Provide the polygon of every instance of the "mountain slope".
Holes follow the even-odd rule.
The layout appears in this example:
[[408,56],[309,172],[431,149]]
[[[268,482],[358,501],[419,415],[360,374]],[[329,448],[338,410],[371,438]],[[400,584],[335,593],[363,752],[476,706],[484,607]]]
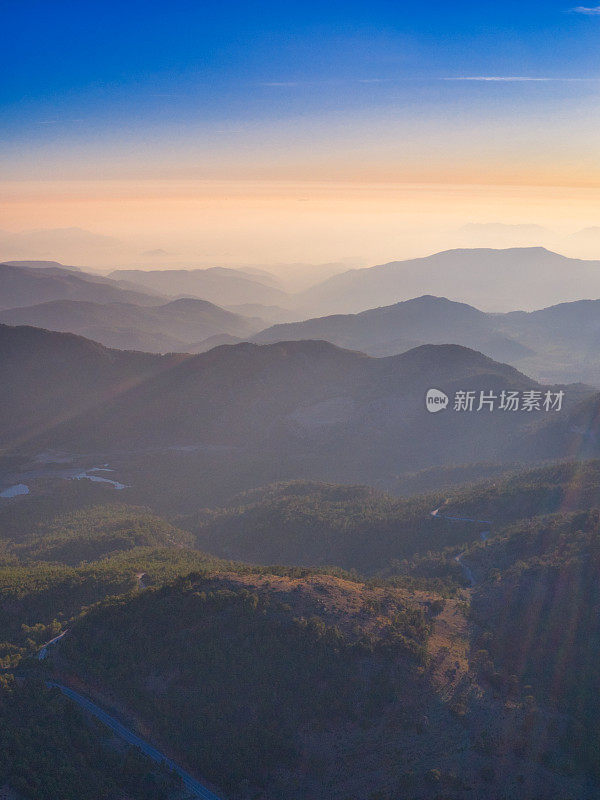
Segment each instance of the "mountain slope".
[[324,339],[342,347],[359,350],[375,356],[396,354],[422,344],[458,344],[479,350],[496,359],[507,361],[516,361],[532,353],[527,347],[499,331],[495,315],[486,314],[466,304],[454,302],[440,297],[424,296],[393,305],[369,310],[357,314],[329,316],[293,323],[275,325],[253,337],[253,341],[264,343],[284,340]]
[[45,432],[48,436],[57,424],[86,413],[89,408],[110,402],[117,394],[128,391],[135,382],[144,380],[152,373],[173,363],[175,359],[142,353],[110,350],[95,342],[70,334],[56,333],[30,327],[12,327],[0,325],[0,436],[2,441],[25,446],[27,441]]
[[116,270],[108,276],[114,279],[124,279],[137,285],[142,289],[150,289],[171,295],[185,295],[199,297],[221,306],[227,306],[244,304],[287,305],[288,297],[283,291],[271,285],[272,281],[271,276],[251,275],[237,270],[224,268],[210,268],[206,269],[174,270]]
[[[396,357],[374,359],[321,342],[286,342],[267,346],[247,344],[220,347],[198,357],[181,360],[167,371],[142,382],[85,421],[81,427],[72,422],[68,438],[90,429],[91,422],[100,435],[128,440],[188,443],[201,437],[204,442],[237,445],[267,441],[271,447],[279,447],[283,438],[300,446],[345,448],[363,436],[364,453],[379,447],[390,449],[385,437],[413,439],[407,428],[408,420],[421,420],[432,437],[434,429],[461,429],[460,420],[442,420],[432,427],[422,399],[429,385],[445,386],[449,392],[467,382],[478,387],[498,388],[502,385],[530,388],[536,383],[512,369],[472,351],[452,346],[426,346]],[[519,427],[505,418],[497,423],[508,431]],[[479,429],[482,416],[466,421],[467,426]],[[515,415],[522,424],[530,419]]]
[[67,299],[102,303],[115,302],[124,302],[142,305],[153,305],[161,301],[154,294],[145,292],[141,289],[137,291],[126,288],[107,278],[57,267],[35,268],[0,264],[0,308],[4,309],[28,306],[56,300]]
[[[496,491],[493,483],[465,491],[467,502],[505,512],[501,523],[524,513],[527,519],[511,529],[494,529],[486,545],[469,547],[482,528],[462,525],[465,538],[449,542],[442,532],[461,525],[429,516],[430,498],[419,498],[410,527],[417,543],[421,529],[430,533],[421,543],[422,558],[391,565],[389,581],[380,575],[368,582],[339,571],[226,564],[168,544],[177,530],[138,508],[88,506],[67,514],[27,513],[27,499],[16,502],[27,539],[27,522],[37,521],[35,539],[14,552],[35,562],[1,567],[4,664],[72,686],[117,716],[194,771],[212,778],[223,795],[243,800],[259,797],[321,800],[325,784],[328,798],[433,798],[515,797],[540,800],[540,785],[548,797],[594,800],[598,795],[598,718],[595,710],[598,676],[598,511],[531,519],[531,514],[562,505],[561,489],[574,509],[598,497],[600,465],[561,465],[511,478]],[[111,772],[96,738],[90,739],[83,719],[23,681],[1,680],[0,707],[3,735],[17,741],[17,758],[0,758],[0,775],[14,787],[36,780],[36,797],[95,798],[163,798],[162,785],[150,782],[130,758],[114,777],[129,778],[129,786],[89,788],[100,765],[103,776]],[[317,498],[306,518],[315,544],[335,526],[352,538],[356,513],[373,499],[371,522],[373,545],[379,545],[385,497],[364,488],[299,484],[253,490],[235,502],[264,503]],[[477,586],[464,590],[455,581],[439,582],[443,595],[431,588],[435,574],[460,578],[454,555],[466,547],[463,559],[477,574]],[[71,560],[69,541],[107,558],[73,567],[38,561],[36,557]],[[42,643],[67,630],[41,665],[32,658]],[[306,507],[290,505],[286,509],[300,521]],[[392,544],[397,521],[391,516],[387,539]],[[574,481],[585,489],[577,499],[571,493]],[[437,546],[430,535],[436,525],[442,531]],[[321,500],[328,528],[320,525]],[[276,520],[265,519],[276,538]],[[144,541],[161,549],[135,547]],[[18,698],[12,686],[29,692]],[[74,737],[60,734],[65,725]]]
[[[570,727],[552,706],[532,703],[518,677],[505,682],[486,672],[481,650],[474,650],[473,631],[464,614],[469,595],[444,599],[430,592],[409,592],[392,584],[376,585],[306,571],[281,569],[262,572],[193,574],[161,588],[106,601],[82,616],[58,648],[67,675],[77,677],[137,716],[191,768],[208,777],[229,796],[244,800],[259,797],[305,800],[409,797],[415,800],[517,797],[538,800],[543,796],[592,800],[598,793],[597,776],[582,774],[582,758],[561,769],[570,747],[561,737]],[[589,698],[595,684],[589,679],[585,696]],[[528,642],[520,630],[513,640]],[[597,677],[597,667],[587,671],[592,679]]]
[[[484,546],[475,546],[464,556],[479,578],[473,595],[472,610],[479,634],[473,645],[484,671],[497,686],[525,685],[529,694],[528,702],[533,712],[537,704],[552,706],[564,720],[553,736],[546,721],[543,728],[544,760],[566,774],[584,770],[589,776],[600,776],[600,759],[596,743],[600,734],[596,695],[600,675],[598,658],[600,631],[598,609],[600,602],[600,516],[597,506],[574,513],[564,513],[524,520],[501,532]],[[526,729],[519,732],[515,748],[519,753],[532,746]]]
[[56,261],[27,260],[15,261],[5,261],[2,263],[11,266],[33,268],[57,268],[70,271],[79,272],[83,272],[80,267],[68,265],[68,266]]
[[103,304],[80,301],[62,300],[21,308],[0,311],[0,322],[12,325],[31,325],[52,330],[74,333],[92,339],[110,347],[158,352],[186,351],[191,344],[206,338],[223,335],[246,337],[261,327],[261,321],[244,317],[225,310],[206,301],[189,298],[151,307],[143,307],[129,303],[109,303]]
[[578,300],[583,296],[600,297],[600,262],[568,258],[542,248],[512,248],[507,250],[475,249],[450,250],[422,258],[395,262],[358,270],[352,270],[332,277],[295,297],[297,305],[311,314],[352,313],[426,294],[442,295],[494,311],[514,310],[516,297],[530,308],[537,308],[567,300]]
[[261,564],[287,564],[315,567],[333,565],[356,570],[363,575],[388,568],[393,562],[413,558],[416,554],[470,542],[479,537],[478,530],[471,525],[451,523],[430,516],[431,510],[442,503],[443,496],[427,495],[409,500],[401,500],[367,487],[327,484],[310,481],[297,481],[274,485],[246,493],[232,500],[227,508],[208,511],[182,518],[181,524],[195,534],[197,547],[220,557]]
[[360,350],[374,356],[395,354],[425,343],[456,343],[476,349],[498,360],[511,363],[539,380],[560,382],[579,381],[600,385],[600,366],[596,357],[600,340],[600,300],[583,300],[566,303],[531,312],[518,311],[501,314],[484,313],[468,305],[433,296],[424,296],[407,301],[350,315],[327,316],[294,323],[274,325],[251,338],[263,344],[280,340],[324,339],[340,346]]
[[[393,482],[397,474],[436,465],[515,460],[516,455],[528,461],[569,453],[582,436],[574,432],[570,421],[589,412],[574,409],[584,396],[591,410],[598,401],[585,387],[567,387],[563,412],[487,411],[458,412],[452,406],[440,414],[429,414],[424,403],[426,390],[435,386],[453,397],[456,391],[490,392],[538,390],[544,388],[513,368],[457,345],[423,346],[394,357],[374,358],[318,341],[222,346],[198,356],[165,356],[110,350],[82,338],[33,329],[0,327],[0,442],[4,446],[36,448],[59,447],[80,452],[158,448],[194,448],[208,470],[241,476],[241,488],[280,479],[308,477],[344,482]],[[158,461],[140,464],[136,479],[148,469],[160,472]],[[171,467],[165,480],[181,480]]]
[[600,300],[581,300],[560,304],[528,313],[514,312],[497,317],[497,330],[527,345],[535,355],[519,361],[519,366],[526,371],[534,371],[542,379],[581,380],[600,385],[600,367],[597,356],[600,339]]
[[[323,795],[301,778],[303,762],[318,743],[310,739],[341,735],[343,726],[372,728],[395,695],[394,687],[400,674],[403,688],[395,691],[408,697],[408,687],[426,687],[417,675],[430,629],[424,611],[397,590],[370,589],[361,584],[325,576],[299,578],[273,575],[221,575],[203,577],[192,575],[157,591],[146,591],[136,598],[107,602],[80,621],[60,649],[71,669],[109,689],[138,713],[194,769],[238,797],[256,796],[261,785],[266,797],[315,797]],[[264,787],[281,769],[296,776],[285,792],[286,777],[280,776],[281,786]],[[348,782],[345,796],[356,796]],[[350,746],[351,737],[340,745],[344,751]]]
[[[279,483],[244,493],[231,499],[225,508],[206,510],[182,517],[178,522],[193,533],[201,550],[226,558],[261,564],[291,564],[311,567],[333,565],[356,570],[363,575],[383,569],[426,553],[465,546],[479,540],[483,525],[473,524],[474,519],[488,520],[486,527],[494,529],[545,514],[580,510],[600,506],[600,461],[564,462],[527,470],[522,469],[488,480],[403,499],[363,486],[338,485],[305,481]],[[455,566],[451,555],[447,561]],[[432,509],[440,512],[433,517]]]

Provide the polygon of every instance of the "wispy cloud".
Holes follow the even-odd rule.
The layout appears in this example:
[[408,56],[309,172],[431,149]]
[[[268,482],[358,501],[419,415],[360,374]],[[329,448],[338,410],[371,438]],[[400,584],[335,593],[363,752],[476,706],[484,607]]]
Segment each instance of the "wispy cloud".
[[[424,80],[458,82],[520,83],[543,83],[600,82],[600,77],[523,76],[512,76],[461,75],[438,77]],[[360,78],[341,80],[319,80],[307,81],[303,80],[295,81],[264,81],[254,85],[267,88],[296,88],[326,86],[349,86],[355,84],[370,85],[412,82],[416,78]]]
[[598,81],[600,78],[568,77],[540,77],[518,76],[457,76],[453,77],[446,77],[441,80],[448,81],[468,81],[491,82],[581,82]]
[[592,7],[579,6],[571,9],[573,13],[581,14],[591,16],[600,16],[600,6]]

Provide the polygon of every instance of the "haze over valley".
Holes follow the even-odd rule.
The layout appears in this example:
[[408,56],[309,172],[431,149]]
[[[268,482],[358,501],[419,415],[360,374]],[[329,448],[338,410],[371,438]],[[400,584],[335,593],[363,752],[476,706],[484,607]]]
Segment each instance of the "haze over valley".
[[[556,795],[593,799],[598,793],[598,757],[582,743],[597,733],[598,719],[580,706],[596,684],[592,666],[576,684],[566,675],[553,684],[546,671],[557,669],[553,637],[574,636],[567,655],[573,664],[594,663],[594,625],[582,588],[597,585],[595,553],[599,514],[600,458],[600,300],[595,298],[599,262],[575,260],[537,247],[446,251],[416,260],[343,271],[296,290],[265,268],[113,270],[107,275],[52,260],[23,259],[0,265],[0,511],[4,674],[0,710],[7,737],[36,729],[37,708],[45,708],[45,729],[19,745],[17,761],[0,762],[5,780],[17,797],[43,798],[55,782],[68,797],[117,797],[122,788],[139,798],[322,798],[321,780],[335,787],[330,797],[363,795],[373,787],[393,799],[409,788],[415,798],[429,799],[438,783],[465,800],[497,787],[534,800],[540,781]],[[521,620],[535,597],[543,598],[532,636],[543,659],[519,645],[505,620]],[[508,305],[522,284],[549,306],[530,309]],[[72,759],[97,766],[73,783]],[[107,730],[131,746],[117,757]],[[42,747],[52,766],[42,771],[32,755]],[[242,672],[225,655],[225,640],[245,666]],[[568,616],[573,602],[583,606],[577,625]],[[564,581],[578,589],[558,591]]]

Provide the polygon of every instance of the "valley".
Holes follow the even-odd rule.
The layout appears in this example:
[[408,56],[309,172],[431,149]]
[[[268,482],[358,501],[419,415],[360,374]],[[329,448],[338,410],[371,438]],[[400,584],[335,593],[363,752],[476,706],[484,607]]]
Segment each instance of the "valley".
[[[185,545],[172,550],[171,537],[186,535],[167,532],[167,549],[148,548],[148,541],[111,541],[112,552],[102,560],[58,569],[59,550],[47,548],[52,539],[44,522],[33,549],[25,532],[35,498],[16,498],[8,513],[14,534],[5,556],[22,562],[3,569],[4,609],[10,597],[21,597],[19,617],[27,619],[27,635],[14,628],[13,640],[2,645],[6,660],[21,651],[19,671],[34,677],[25,652],[35,653],[50,631],[70,630],[38,664],[46,680],[66,684],[138,722],[154,744],[166,743],[176,757],[220,787],[216,795],[241,799],[262,793],[267,797],[319,797],[323,780],[329,782],[332,798],[378,791],[391,797],[408,789],[415,798],[429,798],[432,786],[441,785],[455,797],[468,798],[492,791],[501,773],[503,790],[533,798],[541,780],[555,796],[593,799],[598,785],[567,743],[570,715],[544,703],[544,695],[529,699],[528,674],[512,676],[512,666],[492,665],[497,634],[505,637],[501,652],[519,639],[518,629],[505,629],[486,604],[501,574],[512,581],[511,562],[531,558],[553,559],[554,544],[577,529],[570,547],[575,559],[583,538],[596,535],[597,517],[569,511],[590,504],[600,491],[598,463],[543,468],[445,495],[373,506],[377,496],[361,487],[294,486],[266,488],[266,497],[296,497],[298,519],[306,520],[307,500],[321,491],[336,499],[335,521],[355,519],[357,501],[374,517],[369,524],[373,543],[381,537],[372,526],[388,507],[397,558],[385,557],[368,579],[327,567],[256,567],[208,558]],[[102,486],[65,483],[69,507],[76,500],[83,511],[57,517],[54,526],[75,545],[94,518],[98,544],[114,527],[117,510],[89,504],[115,494]],[[411,523],[422,526],[430,519],[434,540],[415,539],[411,556],[402,560],[401,540],[410,541]],[[476,504],[498,520],[482,539],[481,524],[464,514]],[[62,623],[40,615],[51,597],[60,598]],[[130,530],[137,510],[123,508],[122,532]],[[262,511],[272,531],[284,531],[286,523]],[[46,513],[65,504],[57,498],[44,501]],[[400,534],[396,516],[403,509],[407,532]],[[517,736],[527,736],[525,749],[512,750]],[[462,568],[466,562],[478,577],[474,585]],[[527,536],[516,553],[506,543]],[[145,516],[148,534],[160,523]],[[368,570],[369,561],[363,557],[353,569]],[[549,541],[543,530],[550,524],[557,532]],[[537,519],[532,528],[530,507],[543,513]],[[90,588],[100,602],[89,609]],[[196,749],[196,736],[213,744]],[[569,766],[556,768],[557,759],[572,759]],[[24,634],[41,642],[22,645]],[[142,570],[146,578],[141,588],[135,578]],[[72,577],[88,575],[78,588]],[[261,502],[262,491],[247,499]],[[443,514],[431,514],[444,501]],[[254,753],[261,747],[260,770]],[[505,514],[510,507],[521,521]],[[346,538],[358,536],[346,526]],[[177,726],[167,724],[174,713]]]
[[[592,699],[596,680],[596,557],[600,495],[599,396],[592,367],[571,357],[595,336],[596,305],[573,303],[532,313],[489,314],[442,298],[424,297],[355,315],[332,316],[269,327],[200,299],[171,300],[149,282],[153,300],[134,303],[56,300],[1,313],[26,325],[0,324],[0,674],[0,718],[5,742],[18,742],[15,759],[0,761],[1,778],[21,800],[44,800],[58,791],[64,800],[182,800],[194,796],[241,800],[412,800],[501,798],[595,800],[599,793],[600,769],[591,740],[598,734]],[[142,331],[196,341],[225,323],[239,326],[213,335],[244,339],[200,352],[166,352],[146,339],[141,350],[116,347],[41,325],[41,312],[58,329],[66,311],[86,325],[118,311]],[[448,401],[433,415],[425,400],[432,388]],[[538,366],[554,347],[559,355],[543,370]],[[531,374],[512,365],[530,364]]]

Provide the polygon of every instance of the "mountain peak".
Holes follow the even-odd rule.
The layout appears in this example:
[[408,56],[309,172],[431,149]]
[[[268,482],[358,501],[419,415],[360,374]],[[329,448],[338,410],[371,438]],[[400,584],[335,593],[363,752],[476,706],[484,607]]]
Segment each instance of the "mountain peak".
[[215,309],[224,310],[220,307],[204,299],[193,297],[181,297],[164,304],[160,308],[164,309],[168,308],[177,311],[208,309]]
[[583,296],[600,296],[600,262],[569,258],[540,246],[532,247],[451,249],[412,259],[390,262],[337,274],[304,292],[298,301],[312,317],[322,313],[357,313],[372,308],[386,306],[413,298],[434,296],[457,300],[485,311],[513,311],[517,296],[522,309],[531,310],[560,302],[579,299]]

